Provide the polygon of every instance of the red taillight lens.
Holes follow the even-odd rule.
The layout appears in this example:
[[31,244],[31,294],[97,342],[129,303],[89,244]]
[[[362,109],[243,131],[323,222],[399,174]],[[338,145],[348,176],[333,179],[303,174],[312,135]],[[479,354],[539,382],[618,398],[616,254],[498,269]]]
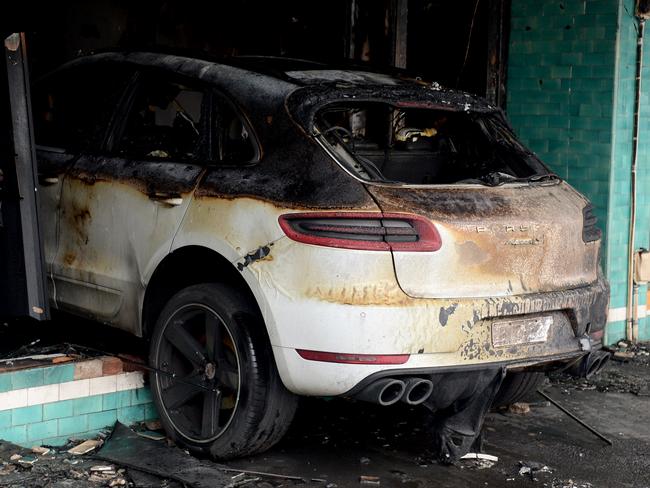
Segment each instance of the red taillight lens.
[[360,354],[339,353],[305,350],[298,349],[297,352],[303,359],[314,361],[338,363],[345,364],[377,364],[388,365],[402,364],[406,363],[411,355],[407,354],[396,354],[382,355]]
[[441,246],[440,236],[434,225],[426,219],[418,216],[403,214],[357,213],[328,212],[330,213],[294,213],[280,216],[279,223],[284,232],[290,239],[300,242],[330,247],[364,250],[392,251],[437,251]]

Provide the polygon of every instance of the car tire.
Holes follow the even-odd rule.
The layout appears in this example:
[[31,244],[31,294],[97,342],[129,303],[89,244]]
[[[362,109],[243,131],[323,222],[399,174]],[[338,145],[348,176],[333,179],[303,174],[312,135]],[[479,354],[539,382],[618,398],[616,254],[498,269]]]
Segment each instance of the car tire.
[[525,399],[532,395],[545,381],[545,374],[540,372],[520,372],[518,373],[508,373],[504,379],[498,392],[493,402],[493,407],[500,407],[509,405]]
[[297,398],[285,388],[279,376],[262,320],[254,305],[226,285],[209,283],[190,286],[180,291],[169,300],[161,312],[152,335],[150,348],[151,390],[163,425],[170,438],[193,451],[208,454],[217,459],[227,459],[262,452],[278,442],[287,431],[296,410]]

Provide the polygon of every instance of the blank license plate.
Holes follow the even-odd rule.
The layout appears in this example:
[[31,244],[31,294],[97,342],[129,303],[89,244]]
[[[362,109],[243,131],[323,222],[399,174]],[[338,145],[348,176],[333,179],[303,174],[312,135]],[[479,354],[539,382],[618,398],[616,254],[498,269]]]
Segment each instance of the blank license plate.
[[546,342],[549,330],[553,323],[553,316],[542,316],[542,317],[498,321],[492,322],[492,342],[494,347],[500,347],[524,344]]

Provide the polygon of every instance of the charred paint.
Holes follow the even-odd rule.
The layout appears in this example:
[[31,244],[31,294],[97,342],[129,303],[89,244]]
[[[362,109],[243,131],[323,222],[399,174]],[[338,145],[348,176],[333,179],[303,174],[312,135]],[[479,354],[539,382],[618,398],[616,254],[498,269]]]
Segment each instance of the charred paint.
[[306,297],[330,303],[337,303],[346,305],[369,306],[408,306],[410,299],[401,290],[396,283],[379,282],[377,283],[368,283],[357,285],[349,284],[338,287],[330,286],[326,284],[319,284],[307,289]]
[[[410,297],[435,298],[508,296],[577,288],[597,282],[599,242],[585,243],[582,238],[582,212],[586,201],[565,183],[551,184],[505,186],[495,188],[479,186],[410,188],[398,189],[369,185],[368,188],[384,212],[408,211],[428,217],[438,229],[442,243],[441,249],[434,253],[395,253],[395,268],[399,284]],[[521,245],[511,245],[514,241]]]
[[270,248],[273,244],[262,246],[253,252],[246,255],[241,262],[237,263],[237,267],[239,271],[243,271],[246,267],[253,263],[257,261],[264,260],[272,260],[272,257],[270,256],[271,248]]
[[441,307],[439,311],[439,319],[440,325],[444,327],[445,326],[447,325],[448,318],[454,313],[458,305],[459,304],[455,303],[448,307]]

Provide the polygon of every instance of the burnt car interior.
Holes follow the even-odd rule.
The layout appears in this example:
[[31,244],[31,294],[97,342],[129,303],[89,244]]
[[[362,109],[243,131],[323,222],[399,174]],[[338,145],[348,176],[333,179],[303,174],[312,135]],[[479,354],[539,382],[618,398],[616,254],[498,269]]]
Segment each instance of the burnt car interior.
[[340,160],[359,177],[367,180],[413,184],[470,184],[475,183],[493,185],[511,181],[520,181],[550,173],[534,154],[521,145],[498,113],[486,114],[444,109],[405,108],[383,103],[367,103],[339,105],[324,108],[317,117],[317,127]]
[[155,158],[181,160],[198,158],[201,146],[203,93],[180,84],[167,81],[163,82],[150,78],[140,85],[122,133],[115,149],[119,154],[135,158]]
[[[134,72],[117,66],[110,77],[106,78],[105,71],[73,68],[66,76],[55,76],[44,88],[43,83],[37,83],[33,94],[34,126],[40,149],[58,152],[96,151],[105,149],[111,153],[136,160],[209,161],[230,165],[248,163],[255,159],[257,152],[250,130],[237,110],[220,95],[160,77],[151,76],[139,77],[136,88],[128,88]],[[124,108],[116,111],[117,105]]]

